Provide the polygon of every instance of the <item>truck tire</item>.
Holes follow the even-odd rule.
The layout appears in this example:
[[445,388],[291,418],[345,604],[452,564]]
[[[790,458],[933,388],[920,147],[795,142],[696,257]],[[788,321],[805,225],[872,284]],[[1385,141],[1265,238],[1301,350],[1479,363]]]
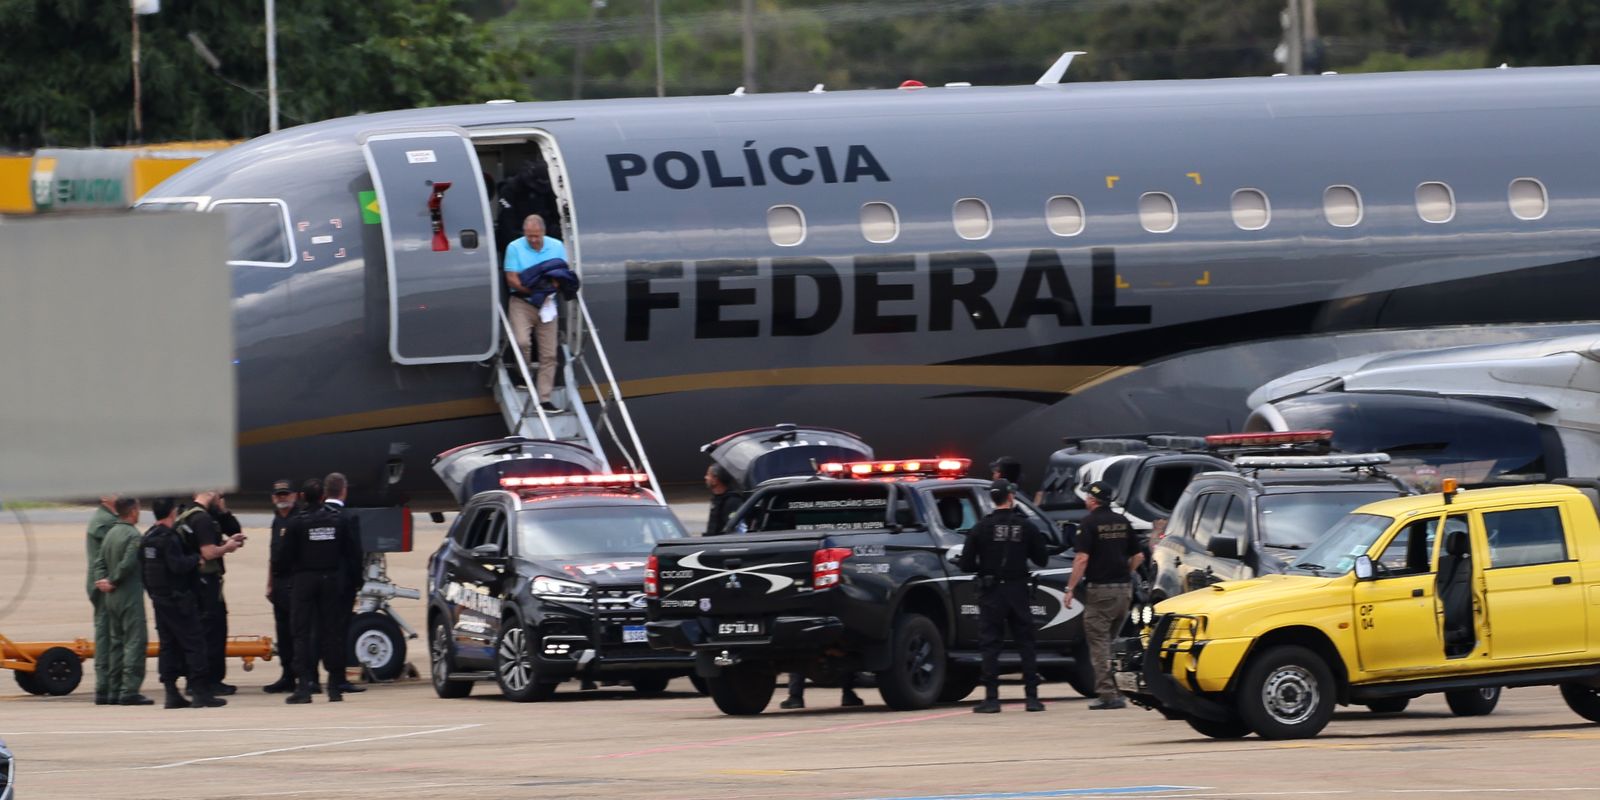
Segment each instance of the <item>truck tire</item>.
[[1242,721],[1264,739],[1280,740],[1315,737],[1331,719],[1336,701],[1336,687],[1330,669],[1320,656],[1312,650],[1296,645],[1270,647],[1253,659],[1246,668],[1237,693],[1239,714]]
[[719,709],[726,714],[736,716],[756,715],[764,711],[775,691],[777,672],[770,665],[756,664],[740,664],[722,669],[718,676],[707,679],[711,696]]
[[658,696],[664,693],[671,679],[670,674],[660,673],[647,674],[635,676],[630,682],[638,695],[646,697]]
[[557,684],[542,679],[538,673],[533,644],[535,637],[523,622],[519,614],[513,613],[503,621],[495,650],[495,668],[496,680],[504,697],[514,702],[534,702],[546,700],[554,694]]
[[890,708],[897,710],[916,710],[928,708],[938,700],[946,679],[947,660],[942,635],[933,622],[921,614],[903,613],[897,619],[891,636],[889,669],[877,673],[879,693]]
[[399,678],[404,671],[407,645],[399,625],[387,614],[376,612],[367,612],[355,616],[351,621],[348,640],[352,649],[349,655],[350,664],[360,666],[373,680],[387,682]]
[[1570,683],[1559,686],[1562,696],[1569,708],[1583,718],[1592,722],[1600,722],[1600,688],[1583,684],[1574,684]]
[[1192,729],[1205,736],[1215,739],[1237,739],[1246,737],[1252,732],[1248,725],[1241,721],[1235,720],[1223,722],[1193,717],[1184,719]]
[[36,660],[32,681],[46,694],[54,696],[63,696],[71,693],[78,687],[82,678],[82,663],[77,654],[65,647],[52,647],[41,653]]
[[1395,714],[1403,712],[1408,706],[1411,698],[1407,697],[1397,697],[1393,698],[1385,698],[1364,704],[1371,712],[1379,714]]
[[944,703],[952,703],[964,701],[977,687],[981,680],[981,670],[968,666],[951,664],[946,667],[945,683],[939,694],[938,701]]
[[453,667],[453,658],[452,645],[448,628],[442,619],[437,619],[431,624],[430,637],[430,649],[431,683],[437,696],[444,699],[457,699],[467,697],[473,690],[474,682],[453,680],[449,677]]
[[1500,686],[1482,689],[1466,689],[1445,692],[1445,697],[1451,712],[1457,717],[1484,716],[1492,713],[1498,703],[1501,693]]

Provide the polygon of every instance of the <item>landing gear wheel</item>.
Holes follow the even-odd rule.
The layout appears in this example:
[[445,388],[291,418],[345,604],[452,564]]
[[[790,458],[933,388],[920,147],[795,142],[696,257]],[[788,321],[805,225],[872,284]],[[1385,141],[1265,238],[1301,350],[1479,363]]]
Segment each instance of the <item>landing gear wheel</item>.
[[1411,698],[1404,697],[1386,698],[1364,704],[1371,712],[1379,714],[1395,714],[1403,712],[1408,706]]
[[69,694],[77,688],[82,678],[82,663],[76,653],[66,647],[53,647],[46,650],[38,656],[32,676],[32,681],[46,694],[54,696],[63,696]]
[[[1600,687],[1581,684],[1562,684],[1560,688],[1562,696],[1570,709],[1582,717],[1592,722],[1600,722]],[[22,673],[18,673],[19,680]]]
[[453,665],[452,645],[448,628],[443,620],[437,620],[432,623],[430,634],[430,648],[431,682],[437,696],[446,699],[464,698],[472,692],[474,684],[472,681],[457,681],[450,678]]
[[648,697],[657,696],[665,692],[670,680],[670,676],[665,674],[651,674],[634,677],[630,682],[638,695]]
[[944,703],[952,703],[964,701],[977,687],[981,680],[981,674],[980,670],[967,666],[952,665],[947,666],[944,685],[939,694],[938,701]]
[[537,673],[531,642],[534,637],[523,623],[520,617],[514,614],[504,621],[495,652],[495,669],[497,682],[504,696],[514,702],[533,702],[545,700],[554,694],[557,684],[543,681]]
[[1488,715],[1494,710],[1498,703],[1501,693],[1501,687],[1449,691],[1445,693],[1447,703],[1454,715],[1463,717]]
[[36,695],[41,695],[46,694],[45,689],[36,681],[33,673],[20,671],[13,672],[14,678],[19,687],[29,694]]
[[1065,674],[1065,681],[1080,695],[1087,698],[1093,698],[1097,696],[1095,689],[1096,679],[1094,665],[1089,653],[1087,643],[1080,641],[1075,647],[1072,654],[1074,660],[1072,665]]
[[1205,736],[1215,739],[1238,739],[1247,736],[1252,732],[1249,726],[1243,722],[1235,720],[1226,722],[1190,717],[1185,720],[1192,729]]
[[1290,645],[1270,648],[1252,661],[1246,670],[1238,692],[1239,713],[1242,721],[1264,739],[1292,739],[1313,737],[1323,729],[1332,717],[1335,703],[1335,684],[1329,668],[1320,656],[1304,647]]
[[361,666],[372,679],[378,681],[391,681],[400,677],[404,670],[407,645],[399,625],[386,614],[375,612],[361,613],[353,618],[350,625],[349,638],[352,648],[350,663]]
[[775,690],[777,673],[771,666],[756,664],[742,664],[724,668],[718,676],[707,680],[711,696],[719,709],[727,715],[742,716],[760,714],[769,703]]
[[937,701],[944,684],[947,661],[942,635],[933,622],[921,614],[905,613],[897,619],[891,639],[890,668],[878,673],[878,689],[886,704],[896,710],[916,710],[928,708]]

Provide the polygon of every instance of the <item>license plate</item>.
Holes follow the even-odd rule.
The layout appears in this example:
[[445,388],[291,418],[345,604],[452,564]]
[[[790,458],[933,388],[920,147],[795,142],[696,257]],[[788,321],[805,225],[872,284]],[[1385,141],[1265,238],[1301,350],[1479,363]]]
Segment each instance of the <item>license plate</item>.
[[717,631],[719,635],[728,636],[756,636],[764,633],[764,624],[759,621],[727,621],[717,623]]
[[636,626],[623,626],[622,641],[625,643],[643,643],[647,642],[647,636],[645,627],[641,625]]
[[1120,691],[1138,693],[1144,690],[1142,675],[1130,672],[1120,672],[1115,675],[1115,683]]

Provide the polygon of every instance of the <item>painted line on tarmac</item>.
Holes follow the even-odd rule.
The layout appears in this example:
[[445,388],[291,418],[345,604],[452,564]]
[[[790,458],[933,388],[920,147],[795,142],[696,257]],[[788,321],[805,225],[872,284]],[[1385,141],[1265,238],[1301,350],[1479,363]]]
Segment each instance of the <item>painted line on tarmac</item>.
[[[1024,800],[1028,798],[1084,797],[1123,797],[1131,795],[1149,796],[1153,792],[1171,792],[1207,789],[1212,787],[1169,785],[1144,785],[1140,786],[1083,788],[1018,792],[1003,792],[883,797],[872,798],[868,800]],[[1192,796],[1161,794],[1161,798]]]
[[237,754],[193,759],[146,767],[140,767],[137,769],[166,769],[204,763],[239,759],[259,756],[352,744],[363,743],[453,732],[481,727],[483,724],[464,724],[456,726],[409,732],[384,736],[360,738],[263,750]]
[[711,748],[747,742],[804,735],[832,733],[933,720],[971,714],[968,709],[873,722],[831,726],[790,731],[782,731],[652,748],[642,750],[589,756],[596,759],[624,758],[686,750]]
[[9,737],[15,736],[96,735],[140,735],[163,734],[288,732],[311,731],[346,730],[422,729],[438,727],[435,725],[358,725],[354,726],[318,726],[296,727],[254,728],[171,729],[157,728],[144,729],[31,731],[14,732],[9,731],[4,734]]

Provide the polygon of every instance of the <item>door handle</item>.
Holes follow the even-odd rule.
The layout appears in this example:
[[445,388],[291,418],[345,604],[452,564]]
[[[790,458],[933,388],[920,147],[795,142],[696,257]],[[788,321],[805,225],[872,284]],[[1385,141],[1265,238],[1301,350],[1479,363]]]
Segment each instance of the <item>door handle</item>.
[[1419,598],[1424,596],[1424,590],[1420,588],[1414,588],[1411,593],[1411,596],[1415,598]]
[[1552,579],[1552,585],[1566,585],[1572,583],[1572,578],[1569,576],[1558,576]]

